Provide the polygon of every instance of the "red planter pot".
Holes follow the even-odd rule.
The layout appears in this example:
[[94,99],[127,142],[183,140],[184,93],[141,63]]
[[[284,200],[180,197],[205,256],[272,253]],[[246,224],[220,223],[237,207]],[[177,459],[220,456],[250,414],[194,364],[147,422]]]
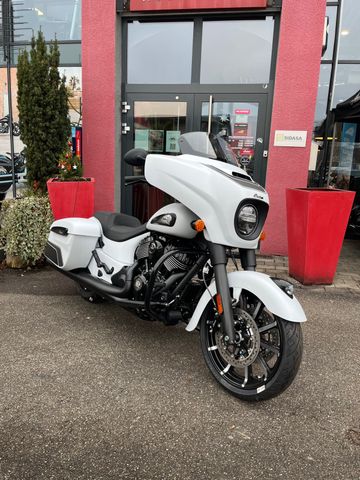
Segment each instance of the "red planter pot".
[[59,181],[56,179],[49,179],[47,185],[51,207],[55,220],[63,218],[72,217],[88,218],[94,215],[94,192],[95,180],[92,178],[87,181]]
[[289,274],[304,284],[331,284],[333,281],[354,197],[356,192],[323,188],[325,189],[300,189],[286,189],[287,211]]

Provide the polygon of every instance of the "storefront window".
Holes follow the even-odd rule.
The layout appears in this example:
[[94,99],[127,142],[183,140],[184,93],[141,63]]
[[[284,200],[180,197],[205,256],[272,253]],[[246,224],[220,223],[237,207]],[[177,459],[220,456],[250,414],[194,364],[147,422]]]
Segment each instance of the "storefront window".
[[329,86],[331,71],[331,65],[325,64],[326,65],[321,65],[320,69],[320,73],[318,91],[316,107],[315,118],[315,126],[319,124],[323,121],[326,116],[326,110],[329,90]]
[[65,40],[81,40],[81,0],[22,0],[18,2],[14,2],[14,15],[16,18],[14,22],[16,35],[15,40],[18,42],[29,42],[34,34],[35,36],[40,29],[43,33],[47,42],[56,38],[60,41]]
[[193,39],[193,22],[160,22],[142,23],[135,21],[128,24],[128,83],[137,84],[191,84],[192,51]]
[[334,97],[333,102],[333,107],[336,107],[337,104],[344,101],[358,91],[360,87],[360,64],[339,64],[337,68]]
[[69,109],[69,114],[72,125],[82,125],[82,67],[60,67],[59,69],[60,75],[65,75],[66,79],[66,83],[69,95],[69,99],[68,103]]
[[[235,154],[239,165],[252,176],[254,175],[255,151],[257,147],[256,140],[259,107],[259,103],[237,102],[214,102],[212,106],[211,127],[210,131],[215,135],[221,132],[224,132],[230,147]],[[208,132],[209,110],[209,102],[203,102],[201,116],[201,130]]]
[[340,122],[335,124],[334,135],[336,139],[332,145],[331,160],[328,183],[331,186],[342,189],[360,191],[360,124],[351,122]]
[[360,10],[358,1],[343,0],[343,6],[342,21],[340,33],[340,37],[339,60],[360,60],[360,31],[359,27],[360,23]]
[[[67,88],[69,93],[69,113],[72,124],[77,125],[81,125],[82,121],[82,67],[59,67],[60,76],[65,75]],[[7,96],[8,92],[7,87],[7,72],[5,68],[0,68],[0,118],[8,114],[8,109]],[[17,68],[12,68],[11,71],[12,85],[13,111],[13,115],[16,121],[18,120],[17,93]],[[17,148],[18,150],[20,138],[16,138]]]
[[[78,43],[59,43],[58,45],[60,53],[60,65],[68,65],[81,66],[81,42]],[[30,51],[32,45],[29,44],[25,45],[17,45],[12,48],[12,52],[11,61],[12,65],[16,66],[17,65],[19,53],[24,49]],[[0,67],[5,67],[6,65],[4,58],[0,55]]]
[[265,84],[269,82],[274,26],[274,21],[271,16],[263,20],[217,21],[204,21],[203,28],[200,83],[208,84]]
[[329,18],[329,31],[327,48],[322,58],[324,60],[332,60],[333,54],[335,35],[336,27],[336,23],[337,7],[335,6],[328,6],[326,9],[326,14]]

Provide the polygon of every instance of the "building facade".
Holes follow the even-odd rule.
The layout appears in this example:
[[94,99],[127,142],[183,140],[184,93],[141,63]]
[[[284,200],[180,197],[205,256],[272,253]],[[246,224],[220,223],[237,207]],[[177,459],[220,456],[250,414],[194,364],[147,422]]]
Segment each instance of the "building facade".
[[329,24],[329,40],[327,49],[322,58],[320,72],[317,105],[315,113],[315,121],[314,140],[319,148],[315,170],[310,172],[309,179],[309,186],[327,186],[355,191],[356,195],[354,205],[360,205],[360,48],[360,32],[359,28],[360,16],[359,3],[355,0],[341,0],[327,3],[326,14]]
[[[151,152],[178,154],[177,138],[182,132],[198,130],[217,132],[224,129],[240,163],[270,194],[271,207],[266,227],[267,240],[262,243],[263,253],[287,254],[285,188],[328,185],[351,189],[360,169],[359,147],[360,131],[357,120],[342,118],[342,122],[334,121],[330,111],[360,89],[360,32],[357,27],[360,17],[357,0],[316,1],[280,0],[140,0],[23,0],[13,2],[14,27],[13,63],[15,68],[18,50],[29,46],[32,35],[41,29],[48,43],[56,37],[60,44],[62,72],[66,74],[69,88],[72,92],[71,115],[74,124],[83,121],[83,157],[86,174],[96,177],[96,209],[121,210],[144,219],[164,202],[171,200],[155,189],[144,186],[126,187],[127,177],[144,173],[126,166],[121,159],[130,148],[141,147]],[[7,114],[7,89],[5,69],[0,69],[0,114]],[[16,119],[16,67],[13,71],[13,104]],[[328,17],[328,39],[324,42],[324,17]],[[287,144],[284,135],[296,140]]]
[[[262,247],[265,253],[286,254],[285,189],[291,187],[306,187],[324,29],[325,0],[286,0],[280,1],[252,0],[156,0],[122,2],[83,0],[83,115],[85,172],[96,178],[96,209],[118,209],[143,216],[149,213],[164,200],[160,193],[153,190],[132,191],[125,187],[126,177],[135,174],[121,160],[126,151],[134,147],[145,147],[150,151],[176,154],[176,139],[182,132],[194,130],[210,130],[215,133],[227,129],[231,145],[243,165],[270,193],[271,206],[266,228],[267,238]],[[303,145],[299,147],[283,146],[280,135],[302,135]]]
[[[81,32],[82,28],[81,21],[81,0],[11,0],[11,15],[10,22],[12,26],[11,43],[11,63],[13,67],[11,72],[12,86],[12,96],[13,114],[16,121],[18,116],[17,105],[17,87],[16,68],[19,51],[30,48],[32,37],[37,35],[37,31],[41,30],[47,43],[57,40],[59,45],[60,55],[61,73],[66,75],[68,88],[71,92],[70,107],[71,118],[74,123],[78,123],[81,116],[82,79],[81,60]],[[8,91],[6,67],[3,55],[0,56],[0,117],[8,114]],[[2,24],[7,20],[1,17]]]

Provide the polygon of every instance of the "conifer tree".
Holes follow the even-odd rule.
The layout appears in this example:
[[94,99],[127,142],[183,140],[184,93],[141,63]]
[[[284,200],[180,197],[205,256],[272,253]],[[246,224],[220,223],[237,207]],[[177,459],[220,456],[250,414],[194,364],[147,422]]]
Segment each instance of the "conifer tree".
[[18,104],[21,139],[26,146],[27,170],[27,176],[29,187],[35,191],[46,193],[46,181],[57,173],[59,160],[66,147],[71,130],[68,112],[68,94],[65,76],[61,78],[58,70],[60,57],[58,45],[56,40],[47,48],[43,34],[39,32],[37,38],[32,38],[31,48],[30,52],[24,51],[19,54],[17,75],[18,81]]

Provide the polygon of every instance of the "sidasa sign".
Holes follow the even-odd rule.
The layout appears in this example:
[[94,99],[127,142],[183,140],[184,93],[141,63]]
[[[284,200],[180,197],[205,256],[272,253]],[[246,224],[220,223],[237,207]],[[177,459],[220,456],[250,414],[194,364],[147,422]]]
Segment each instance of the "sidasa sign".
[[283,147],[306,147],[307,131],[294,131],[280,130],[276,130],[275,133],[274,146]]
[[267,5],[267,0],[130,0],[130,11],[161,11],[192,10],[223,9],[227,9],[231,8],[236,9],[242,9],[246,8],[250,9],[255,8],[265,8]]

